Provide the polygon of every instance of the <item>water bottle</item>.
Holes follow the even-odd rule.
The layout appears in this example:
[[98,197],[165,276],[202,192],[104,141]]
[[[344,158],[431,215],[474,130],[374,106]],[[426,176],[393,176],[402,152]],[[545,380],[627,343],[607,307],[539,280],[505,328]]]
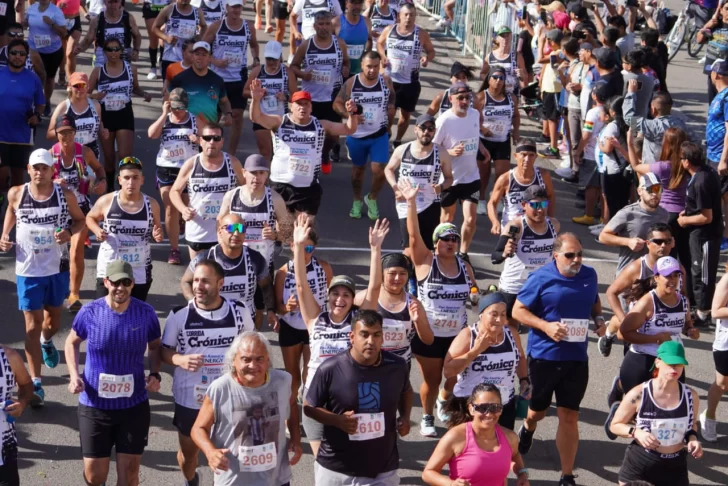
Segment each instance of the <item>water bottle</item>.
[[[6,419],[7,423],[14,423],[16,419],[12,416],[6,413]],[[14,403],[12,400],[6,400],[4,404],[3,411],[10,405]]]
[[[70,262],[69,249],[69,243],[64,243],[66,244],[59,244],[60,248],[61,260],[66,260],[64,261]],[[56,231],[57,234],[65,230],[62,228],[57,228]]]
[[469,297],[468,297],[470,302],[473,306],[477,306],[480,296],[478,289],[476,286],[472,286],[474,287],[471,287]]

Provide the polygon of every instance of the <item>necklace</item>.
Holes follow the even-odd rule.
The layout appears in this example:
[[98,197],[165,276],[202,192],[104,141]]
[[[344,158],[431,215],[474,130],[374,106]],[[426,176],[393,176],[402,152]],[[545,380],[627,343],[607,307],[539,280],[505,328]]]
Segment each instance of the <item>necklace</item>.
[[[386,298],[385,307],[390,310],[401,304],[403,301],[401,300],[393,301],[389,298],[392,294],[384,289],[385,290]],[[395,295],[397,296],[395,297],[401,297],[404,293],[404,291],[400,291],[400,293]]]

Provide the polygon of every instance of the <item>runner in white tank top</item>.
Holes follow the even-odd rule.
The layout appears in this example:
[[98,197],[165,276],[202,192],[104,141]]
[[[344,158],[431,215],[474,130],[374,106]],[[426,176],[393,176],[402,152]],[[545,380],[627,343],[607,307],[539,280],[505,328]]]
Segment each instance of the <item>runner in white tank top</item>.
[[[220,213],[223,198],[225,194],[243,181],[242,166],[237,158],[222,151],[223,145],[223,129],[218,126],[207,125],[202,129],[199,142],[202,149],[201,154],[187,160],[181,168],[169,194],[170,200],[187,224],[185,237],[188,243],[191,260],[201,251],[213,247],[217,242],[216,219]],[[189,202],[183,201],[182,194],[187,189]]]

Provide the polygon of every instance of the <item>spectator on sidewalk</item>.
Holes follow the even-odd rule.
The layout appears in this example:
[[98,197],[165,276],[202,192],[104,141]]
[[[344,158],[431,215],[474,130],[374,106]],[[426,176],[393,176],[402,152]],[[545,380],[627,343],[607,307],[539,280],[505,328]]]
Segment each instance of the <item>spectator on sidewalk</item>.
[[[726,128],[728,121],[728,87],[728,61],[719,59],[714,62],[711,68],[711,80],[716,90],[717,94],[709,106],[706,130],[707,158],[712,167],[716,169],[720,177],[724,216],[728,217],[728,146],[725,142],[728,135]],[[721,252],[728,250],[728,225],[726,223],[720,248]]]

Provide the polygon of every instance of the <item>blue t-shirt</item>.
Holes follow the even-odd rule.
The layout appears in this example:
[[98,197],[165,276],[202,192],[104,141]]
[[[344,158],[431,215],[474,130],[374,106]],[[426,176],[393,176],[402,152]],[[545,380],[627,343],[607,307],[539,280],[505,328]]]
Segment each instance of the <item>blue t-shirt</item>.
[[30,47],[42,54],[49,54],[54,53],[62,48],[62,39],[53,29],[51,25],[45,23],[43,19],[44,16],[50,17],[56,25],[62,26],[66,25],[65,17],[60,8],[53,4],[49,4],[46,10],[41,13],[39,9],[39,3],[35,3],[28,7],[26,14],[29,26],[28,40]]
[[724,89],[715,97],[709,107],[706,130],[707,157],[709,161],[719,163],[724,147],[724,139],[726,132],[726,122],[728,122],[728,89]]
[[32,144],[31,128],[27,123],[28,114],[33,112],[35,106],[44,105],[45,101],[42,84],[37,75],[32,71],[24,68],[19,72],[15,73],[6,67],[0,67],[0,98],[2,102],[2,116],[0,116],[0,143],[27,144]]
[[[554,261],[529,274],[526,282],[518,294],[517,299],[539,318],[549,322],[557,322],[563,319],[590,319],[593,304],[597,301],[598,295],[597,274],[593,268],[583,265],[576,276],[569,278],[560,274]],[[556,342],[540,330],[530,329],[528,340],[528,355],[533,358],[551,361],[587,361],[587,338],[582,342]]]
[[[122,314],[114,312],[108,305],[105,298],[95,300],[83,306],[74,320],[72,328],[80,338],[87,341],[86,357],[83,374],[84,389],[79,398],[79,402],[86,406],[108,410],[117,410],[131,408],[148,399],[145,380],[144,355],[149,343],[161,338],[160,323],[152,306],[133,297],[128,307]],[[99,396],[100,373],[119,376],[133,375],[133,392],[130,397],[104,398]]]

